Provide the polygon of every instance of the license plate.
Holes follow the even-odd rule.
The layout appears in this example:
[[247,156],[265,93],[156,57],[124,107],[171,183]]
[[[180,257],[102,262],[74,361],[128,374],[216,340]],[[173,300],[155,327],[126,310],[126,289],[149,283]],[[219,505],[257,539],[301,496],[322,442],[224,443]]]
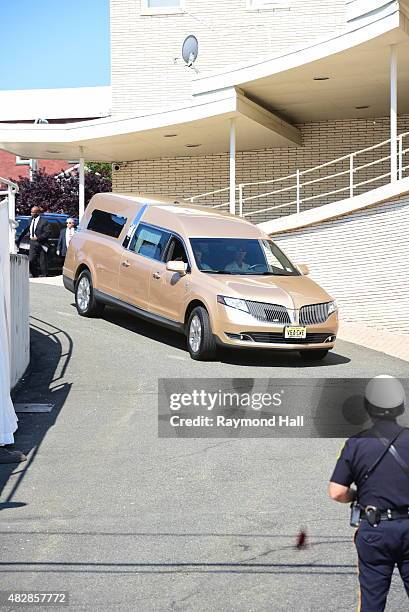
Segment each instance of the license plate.
[[290,338],[305,339],[306,337],[307,328],[305,327],[293,326],[289,326],[285,328],[285,338]]

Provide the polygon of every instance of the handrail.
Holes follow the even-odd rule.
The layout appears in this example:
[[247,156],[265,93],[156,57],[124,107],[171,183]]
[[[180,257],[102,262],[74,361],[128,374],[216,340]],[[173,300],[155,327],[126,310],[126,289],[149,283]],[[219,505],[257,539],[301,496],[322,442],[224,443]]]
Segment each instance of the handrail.
[[11,181],[0,176],[0,185],[3,184],[4,184],[12,188],[17,192],[19,191],[19,188],[17,184]]
[[[409,170],[409,164],[405,162],[409,153],[409,147],[404,148],[403,141],[409,135],[409,131],[397,136],[396,145],[398,162],[397,166],[398,170],[396,177],[392,178],[392,171],[386,172],[382,167],[381,174],[376,176],[369,170],[380,164],[384,164],[391,160],[391,153],[369,161],[363,159],[364,163],[358,164],[356,159],[361,155],[391,145],[391,138],[307,169],[297,169],[294,173],[281,177],[266,180],[240,183],[235,188],[238,193],[238,214],[243,217],[257,215],[274,210],[296,205],[296,212],[300,212],[302,204],[345,192],[349,192],[349,197],[354,197],[357,189],[389,177],[389,180],[401,180],[405,172]],[[264,198],[274,198],[278,195],[280,200],[285,193],[294,191],[296,199],[266,207],[243,212],[243,205]],[[302,181],[302,178],[309,174],[337,164],[345,163],[348,159],[349,167],[332,173]],[[277,184],[285,181],[290,182],[290,185],[269,191],[254,194],[254,187]],[[212,196],[229,191],[230,187],[220,189],[184,198],[193,202],[201,198]],[[334,181],[333,188],[323,193],[310,193],[315,188],[329,180]],[[350,178],[345,186],[339,183],[340,177]],[[244,196],[244,191],[248,188],[252,188],[253,194]],[[230,203],[212,205],[213,208],[220,208]],[[307,194],[301,198],[302,190],[308,187]],[[361,172],[361,180],[357,180],[357,175]],[[362,173],[365,169],[367,173]]]
[[[305,170],[300,171],[300,175],[306,174],[340,162],[345,160],[349,158],[351,154],[347,154],[335,159]],[[255,182],[241,183],[243,187],[256,185],[267,184],[296,177],[297,172],[293,174],[275,179],[266,180]],[[390,139],[360,150],[353,153],[354,156],[359,155],[363,153],[380,147],[390,143]],[[409,134],[408,132],[402,136]]]
[[[192,203],[196,199],[219,193],[225,192],[230,190],[230,187],[228,187],[205,193],[194,196],[189,197],[183,199],[188,200]],[[236,188],[235,186],[235,190],[239,189],[238,185]]]

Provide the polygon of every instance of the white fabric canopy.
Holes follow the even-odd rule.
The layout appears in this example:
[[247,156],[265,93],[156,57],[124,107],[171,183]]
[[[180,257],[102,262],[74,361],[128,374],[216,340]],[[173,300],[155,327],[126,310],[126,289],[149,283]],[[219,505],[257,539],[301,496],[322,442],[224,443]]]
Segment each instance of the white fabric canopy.
[[9,444],[13,444],[14,440],[13,435],[17,428],[17,419],[11,399],[10,394],[10,347],[7,317],[11,315],[8,313],[9,303],[9,281],[10,277],[9,252],[8,244],[9,242],[9,228],[8,209],[4,202],[0,204],[0,445]]

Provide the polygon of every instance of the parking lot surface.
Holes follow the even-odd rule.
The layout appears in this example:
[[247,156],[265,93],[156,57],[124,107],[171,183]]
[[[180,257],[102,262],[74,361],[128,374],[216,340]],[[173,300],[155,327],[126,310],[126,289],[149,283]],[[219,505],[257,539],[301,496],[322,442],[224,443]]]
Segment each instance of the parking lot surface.
[[[216,362],[192,362],[180,335],[138,320],[118,310],[108,309],[102,319],[83,319],[76,314],[72,296],[61,287],[31,283],[32,366],[16,393],[16,401],[52,403],[55,408],[48,414],[21,415],[17,446],[30,454],[27,464],[0,468],[1,510],[0,543],[1,590],[70,592],[69,610],[281,611],[356,610],[356,562],[347,507],[327,500],[326,485],[342,441],[338,439],[157,439],[157,381],[159,377],[215,377],[238,378],[281,377],[368,377],[383,373],[406,377],[408,363],[339,340],[334,351],[320,364],[304,364],[297,355],[222,352]],[[407,601],[399,580],[394,580],[387,610],[404,610]],[[298,552],[293,545],[299,528],[307,530],[309,547]]]

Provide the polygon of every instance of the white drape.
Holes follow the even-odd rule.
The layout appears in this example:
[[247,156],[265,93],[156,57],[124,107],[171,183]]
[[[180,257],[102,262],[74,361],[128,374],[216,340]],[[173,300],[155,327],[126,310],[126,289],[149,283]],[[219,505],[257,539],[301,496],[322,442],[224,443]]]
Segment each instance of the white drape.
[[9,282],[9,249],[8,245],[9,229],[8,208],[4,203],[0,203],[0,445],[11,444],[15,441],[13,435],[17,428],[17,419],[10,396],[10,347],[7,318],[10,314],[8,311],[9,306],[8,302]]

